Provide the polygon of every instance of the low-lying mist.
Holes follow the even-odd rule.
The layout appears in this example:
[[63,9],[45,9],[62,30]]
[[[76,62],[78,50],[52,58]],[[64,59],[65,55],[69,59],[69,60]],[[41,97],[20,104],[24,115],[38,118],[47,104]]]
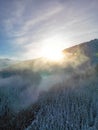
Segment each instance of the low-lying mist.
[[22,72],[21,73],[23,74],[17,73],[19,72],[11,74],[10,76],[7,71],[5,76],[5,74],[3,75],[2,73],[2,77],[0,79],[0,114],[3,114],[7,108],[8,108],[14,111],[15,112],[17,112],[21,110],[26,108],[37,100],[39,95],[42,91],[47,91],[54,85],[61,82],[65,79],[65,75],[61,73],[62,74],[57,74],[52,73],[48,75],[44,75],[40,73],[33,73],[32,71],[26,70],[26,73],[25,70]]
[[[82,58],[78,59],[79,57],[76,57],[76,55],[72,57],[71,55],[70,60],[67,59],[69,58],[63,59],[66,61],[61,64],[57,65],[58,64],[51,66],[53,65],[50,65],[42,63],[38,64],[39,62],[38,60],[36,65],[36,63],[34,64],[33,62],[33,66],[34,68],[31,67],[29,63],[28,68],[28,69],[23,68],[23,69],[17,67],[17,69],[13,68],[14,69],[7,69],[0,71],[0,115],[3,115],[8,108],[10,111],[17,112],[21,111],[21,110],[26,108],[35,102],[36,102],[39,97],[40,93],[44,91],[48,91],[51,88],[57,84],[62,83],[70,84],[70,86],[73,86],[73,78],[81,78],[78,80],[82,79],[80,75],[82,74],[82,77],[86,71],[85,66],[89,69],[90,67],[90,65],[88,61],[89,58],[82,54],[80,56],[80,52],[79,51],[79,56]],[[68,81],[69,78],[70,83],[66,82]],[[93,73],[93,70],[92,71]]]

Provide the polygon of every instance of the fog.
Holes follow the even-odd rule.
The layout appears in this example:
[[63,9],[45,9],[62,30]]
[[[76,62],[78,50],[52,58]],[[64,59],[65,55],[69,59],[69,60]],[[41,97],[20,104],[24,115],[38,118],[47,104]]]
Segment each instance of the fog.
[[[18,68],[17,70],[13,69],[2,70],[0,73],[0,113],[1,115],[5,113],[6,109],[8,109],[14,112],[18,112],[26,108],[37,101],[41,92],[46,91],[47,91],[54,86],[55,86],[60,83],[64,82],[64,83],[68,84],[67,80],[70,79],[70,86],[71,84],[73,85],[72,77],[76,75],[79,77],[79,75],[85,73],[85,66],[86,64],[86,68],[90,68],[90,64],[87,63],[90,63],[86,61],[88,61],[88,57],[81,55],[81,59],[77,60],[77,57],[70,58],[68,61],[69,62],[63,62],[62,64],[50,66],[50,65],[45,68],[45,64],[43,63],[38,66],[38,60],[37,62],[37,66],[34,66],[34,70],[32,69],[30,69],[30,65],[29,64],[29,69],[24,69],[22,70]],[[80,68],[81,64],[83,69],[80,69],[81,67]],[[40,69],[41,66],[41,71]],[[47,68],[49,69],[46,69]],[[43,74],[44,73],[46,74]]]
[[[64,74],[53,74],[45,76],[42,76],[39,74],[38,73],[36,77],[33,72],[32,75],[28,73],[28,75],[12,75],[9,77],[4,78],[0,78],[0,103],[1,101],[0,110],[1,112],[0,112],[2,115],[4,111],[7,107],[15,112],[17,112],[21,110],[26,108],[33,103],[38,99],[39,95],[42,91],[47,91],[54,85],[63,81],[64,79]],[[25,74],[24,71],[23,73]],[[34,78],[31,78],[32,77]]]

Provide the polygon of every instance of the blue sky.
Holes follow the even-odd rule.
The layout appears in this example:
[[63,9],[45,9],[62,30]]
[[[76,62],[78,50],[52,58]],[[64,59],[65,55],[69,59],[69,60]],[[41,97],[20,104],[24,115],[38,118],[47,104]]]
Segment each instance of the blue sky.
[[57,46],[61,49],[86,41],[88,41],[95,38],[98,38],[98,0],[0,0],[0,57],[4,57],[20,59],[33,59],[31,58],[39,57],[41,54],[42,49],[47,45],[50,47],[55,46],[53,47]]

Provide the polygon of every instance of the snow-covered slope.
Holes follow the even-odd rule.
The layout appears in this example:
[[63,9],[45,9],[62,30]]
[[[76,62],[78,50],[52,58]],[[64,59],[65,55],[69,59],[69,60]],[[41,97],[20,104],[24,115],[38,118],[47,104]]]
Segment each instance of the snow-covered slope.
[[88,58],[89,57],[92,64],[97,63],[98,63],[98,39],[93,39],[95,40],[92,40],[88,42],[82,43],[78,45],[72,47],[64,50],[64,52],[68,52],[73,54],[77,54],[80,49],[84,55],[85,54]]
[[40,59],[26,61],[19,63],[0,71],[0,129],[3,130],[43,130],[98,130],[98,61],[97,63],[98,57],[98,40],[92,40],[92,41],[64,50],[65,58],[63,64],[54,64],[47,61],[44,62],[44,59],[40,58]]
[[[56,87],[55,89],[48,92],[41,98],[40,105],[40,110],[37,112],[36,117],[37,118],[33,119],[31,125],[28,126],[25,130],[67,130],[98,130],[98,88],[97,83],[98,85],[98,80],[94,80],[89,82],[85,81],[84,82],[81,78],[82,82],[78,81],[80,79],[78,79],[74,82],[70,79],[72,83],[62,84],[59,85],[58,90]],[[85,80],[89,80],[89,77],[88,79]]]

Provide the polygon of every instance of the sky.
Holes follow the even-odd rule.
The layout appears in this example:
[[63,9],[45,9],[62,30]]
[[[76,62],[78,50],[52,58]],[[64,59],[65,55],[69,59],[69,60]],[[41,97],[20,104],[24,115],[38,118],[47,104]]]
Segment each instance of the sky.
[[4,57],[18,59],[31,59],[36,58],[41,56],[41,52],[46,48],[57,48],[57,47],[62,50],[63,49],[74,45],[80,43],[91,40],[92,39],[98,38],[98,0],[0,0],[0,57]]

